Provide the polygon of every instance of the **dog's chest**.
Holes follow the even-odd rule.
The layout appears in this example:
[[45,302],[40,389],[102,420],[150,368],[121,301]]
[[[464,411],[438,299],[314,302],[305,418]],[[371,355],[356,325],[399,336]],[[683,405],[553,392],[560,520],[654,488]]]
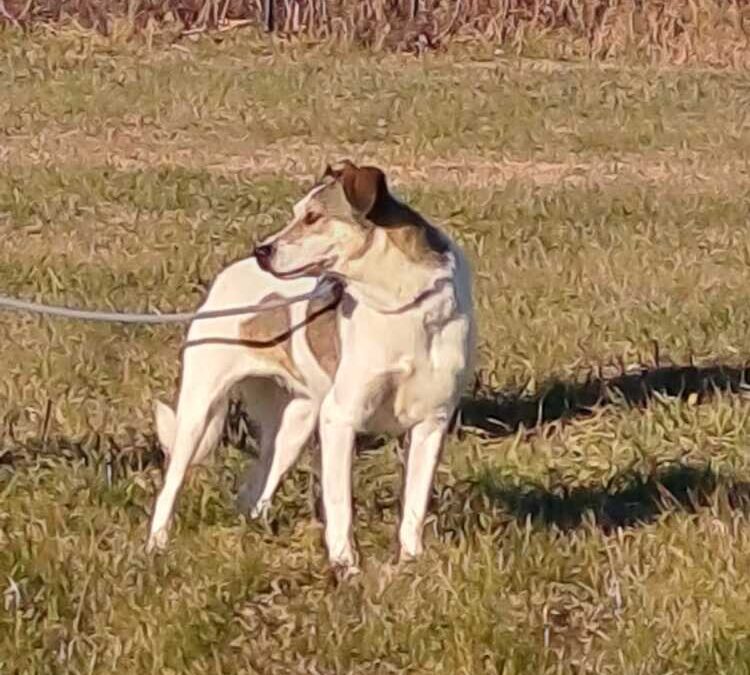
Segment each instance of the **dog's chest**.
[[[367,408],[367,430],[389,432],[402,431],[431,415],[450,412],[458,397],[467,363],[469,318],[459,313],[452,295],[432,298],[419,312],[409,312],[396,320],[392,317],[384,319],[376,315],[357,325],[350,344],[360,353],[358,361],[365,364],[369,377]],[[361,333],[363,324],[367,326],[366,334]]]
[[423,332],[423,349],[416,351],[413,362],[405,361],[409,366],[395,382],[393,404],[393,412],[396,419],[406,428],[421,420],[443,411],[450,412],[459,395],[467,362],[466,345],[466,322],[458,316],[445,324],[433,324],[431,329]]

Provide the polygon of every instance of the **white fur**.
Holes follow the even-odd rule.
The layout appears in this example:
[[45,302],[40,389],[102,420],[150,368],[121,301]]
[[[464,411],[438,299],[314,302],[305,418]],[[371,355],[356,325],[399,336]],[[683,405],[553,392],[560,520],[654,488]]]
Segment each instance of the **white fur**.
[[156,426],[157,436],[164,453],[167,458],[170,456],[174,442],[176,427],[176,420],[174,412],[169,406],[160,401],[156,401],[153,406]]
[[[189,464],[205,457],[219,439],[230,392],[237,391],[244,399],[246,411],[260,427],[261,460],[243,481],[239,497],[242,507],[256,514],[266,507],[286,471],[292,466],[317,425],[321,438],[322,488],[326,519],[326,542],[331,562],[351,569],[357,562],[352,540],[351,469],[355,434],[361,431],[411,433],[402,517],[399,534],[402,556],[413,557],[422,551],[422,532],[429,494],[442,443],[471,369],[474,335],[469,268],[461,251],[451,244],[445,267],[436,273],[402,266],[398,272],[402,282],[386,289],[373,287],[362,274],[346,286],[355,307],[347,316],[340,316],[341,362],[332,382],[305,344],[304,327],[293,334],[292,355],[302,378],[296,381],[264,350],[224,344],[206,344],[186,348],[176,416],[163,403],[155,406],[157,433],[170,458],[164,485],[155,505],[148,548],[165,546],[177,494]],[[228,267],[216,279],[202,309],[213,310],[256,302],[273,291],[287,297],[312,290],[316,282],[308,278],[281,280],[260,269],[253,257]],[[238,338],[243,316],[196,322],[189,328],[188,341],[209,337]],[[383,311],[408,305],[408,301],[430,287],[438,277],[451,281],[408,310],[392,315]],[[304,316],[305,302],[292,309],[293,323]],[[294,207],[297,218],[303,211],[308,195]],[[388,246],[376,238],[373,246]]]

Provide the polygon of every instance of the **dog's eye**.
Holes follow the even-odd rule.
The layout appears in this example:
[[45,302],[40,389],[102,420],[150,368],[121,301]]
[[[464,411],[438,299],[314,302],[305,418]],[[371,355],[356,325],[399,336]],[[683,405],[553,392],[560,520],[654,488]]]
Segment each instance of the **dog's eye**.
[[303,221],[305,225],[311,225],[318,221],[322,216],[322,214],[318,212],[310,211],[305,214]]

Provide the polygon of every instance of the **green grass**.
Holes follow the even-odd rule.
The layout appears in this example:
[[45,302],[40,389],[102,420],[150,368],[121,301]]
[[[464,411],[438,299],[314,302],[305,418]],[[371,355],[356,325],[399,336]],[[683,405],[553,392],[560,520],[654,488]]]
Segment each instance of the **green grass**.
[[69,305],[168,311],[196,306],[215,273],[288,218],[290,205],[327,161],[345,156],[380,164],[393,178],[397,191],[459,239],[474,262],[481,343],[476,399],[465,407],[466,429],[450,440],[439,472],[424,559],[402,568],[392,565],[401,481],[396,443],[362,452],[356,462],[357,536],[365,564],[359,579],[337,586],[327,571],[320,526],[313,517],[308,460],[288,478],[265,522],[246,522],[232,510],[237,476],[248,455],[225,445],[209,469],[196,471],[183,493],[170,550],[159,558],[143,554],[148,518],[161,478],[150,410],[153,398],[174,398],[182,330],[89,325],[3,314],[0,318],[0,673],[749,673],[750,492],[750,416],[742,385],[750,328],[747,221],[750,88],[743,72],[681,68],[665,70],[499,61],[490,67],[456,54],[417,59],[267,48],[235,38],[158,52],[61,31],[56,37],[2,35],[0,126],[0,289],[4,293]]

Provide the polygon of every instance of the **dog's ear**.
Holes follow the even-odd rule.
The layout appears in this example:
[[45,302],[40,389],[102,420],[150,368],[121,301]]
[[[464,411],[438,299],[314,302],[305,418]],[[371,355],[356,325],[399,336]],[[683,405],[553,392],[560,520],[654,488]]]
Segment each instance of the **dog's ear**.
[[370,166],[358,167],[347,159],[335,166],[327,166],[324,175],[332,177],[341,183],[347,200],[354,210],[367,217],[377,202],[388,194],[388,190],[385,175],[380,169]]

